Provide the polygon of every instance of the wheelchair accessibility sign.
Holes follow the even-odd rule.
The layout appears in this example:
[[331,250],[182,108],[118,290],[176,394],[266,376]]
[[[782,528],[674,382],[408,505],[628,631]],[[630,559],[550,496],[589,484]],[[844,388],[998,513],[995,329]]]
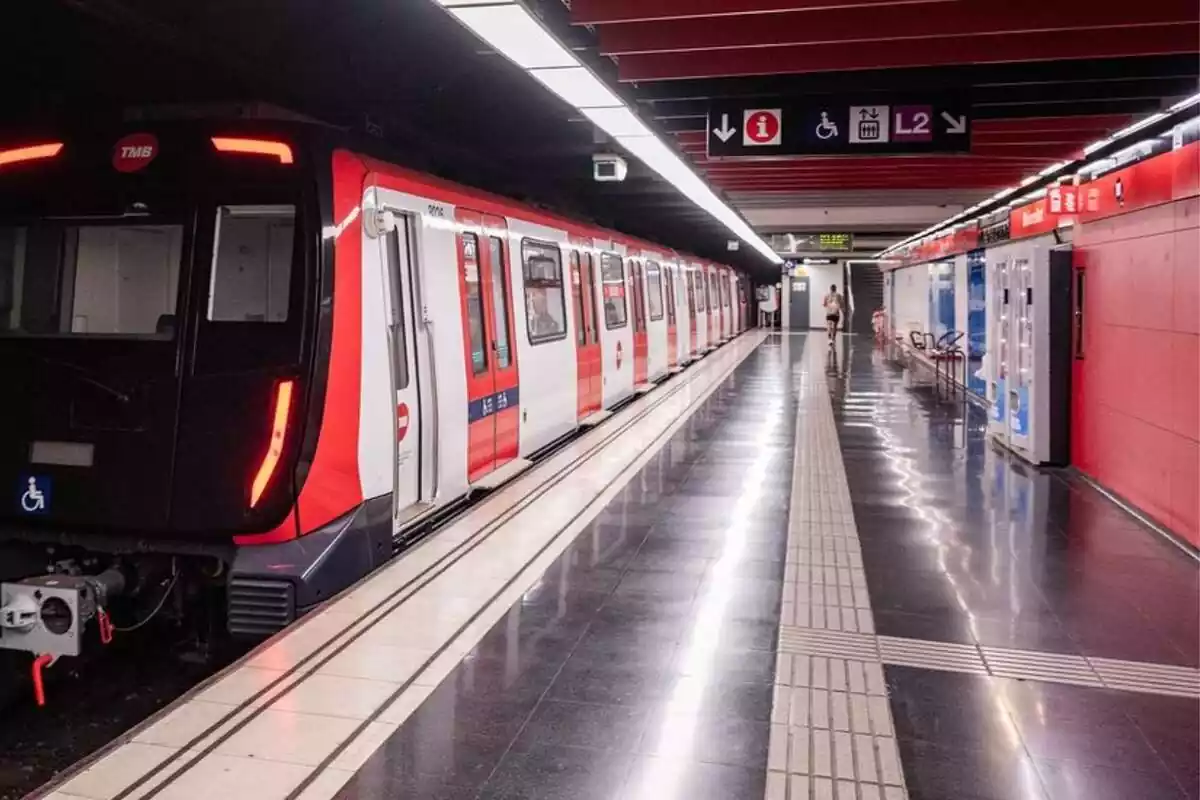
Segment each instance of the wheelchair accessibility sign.
[[48,513],[50,507],[52,483],[50,478],[46,476],[25,475],[21,477],[18,487],[19,505],[22,512],[33,515]]

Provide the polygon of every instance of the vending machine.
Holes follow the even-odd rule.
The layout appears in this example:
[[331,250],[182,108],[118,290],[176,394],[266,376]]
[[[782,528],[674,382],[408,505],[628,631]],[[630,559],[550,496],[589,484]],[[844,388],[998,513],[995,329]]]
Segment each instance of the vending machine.
[[987,340],[984,368],[989,409],[988,431],[990,438],[1033,464],[1064,465],[1069,461],[1069,442],[1071,351],[1071,246],[1059,244],[1054,235],[1004,244],[987,250]]

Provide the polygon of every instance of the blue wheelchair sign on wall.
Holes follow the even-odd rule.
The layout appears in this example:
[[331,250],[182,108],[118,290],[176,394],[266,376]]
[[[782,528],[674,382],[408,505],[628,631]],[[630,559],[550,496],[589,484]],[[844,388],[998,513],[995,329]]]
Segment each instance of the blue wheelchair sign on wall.
[[48,476],[28,475],[22,475],[18,486],[19,506],[23,513],[35,515],[47,513],[50,507],[52,490],[52,481]]

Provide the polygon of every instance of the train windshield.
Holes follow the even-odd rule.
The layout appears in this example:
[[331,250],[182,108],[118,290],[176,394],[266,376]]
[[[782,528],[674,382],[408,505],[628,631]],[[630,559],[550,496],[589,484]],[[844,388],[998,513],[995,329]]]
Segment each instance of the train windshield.
[[104,336],[115,337],[173,337],[186,225],[180,219],[145,217],[129,219],[47,220],[25,225],[0,227],[0,335]]
[[[287,508],[287,481],[275,480],[273,492],[250,507],[249,488],[263,459],[280,381],[304,382],[306,331],[311,330],[313,285],[306,268],[316,265],[312,174],[294,138],[235,136],[187,122],[134,131],[55,136],[0,146],[0,358],[13,425],[0,430],[0,484],[16,485],[30,474],[54,485],[54,497],[36,523],[153,531],[200,530],[215,537],[272,523]],[[0,520],[25,512],[0,500]],[[71,464],[64,462],[55,447],[64,442],[72,448]]]

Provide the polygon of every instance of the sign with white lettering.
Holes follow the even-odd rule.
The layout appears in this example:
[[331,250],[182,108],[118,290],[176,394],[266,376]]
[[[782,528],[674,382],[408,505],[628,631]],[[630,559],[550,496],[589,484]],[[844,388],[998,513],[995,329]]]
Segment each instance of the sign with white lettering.
[[756,99],[753,108],[735,100],[714,100],[708,111],[707,155],[713,158],[764,157],[799,155],[892,155],[970,152],[970,121],[967,103],[953,98],[896,97],[894,102],[859,101],[854,98],[806,98]]

